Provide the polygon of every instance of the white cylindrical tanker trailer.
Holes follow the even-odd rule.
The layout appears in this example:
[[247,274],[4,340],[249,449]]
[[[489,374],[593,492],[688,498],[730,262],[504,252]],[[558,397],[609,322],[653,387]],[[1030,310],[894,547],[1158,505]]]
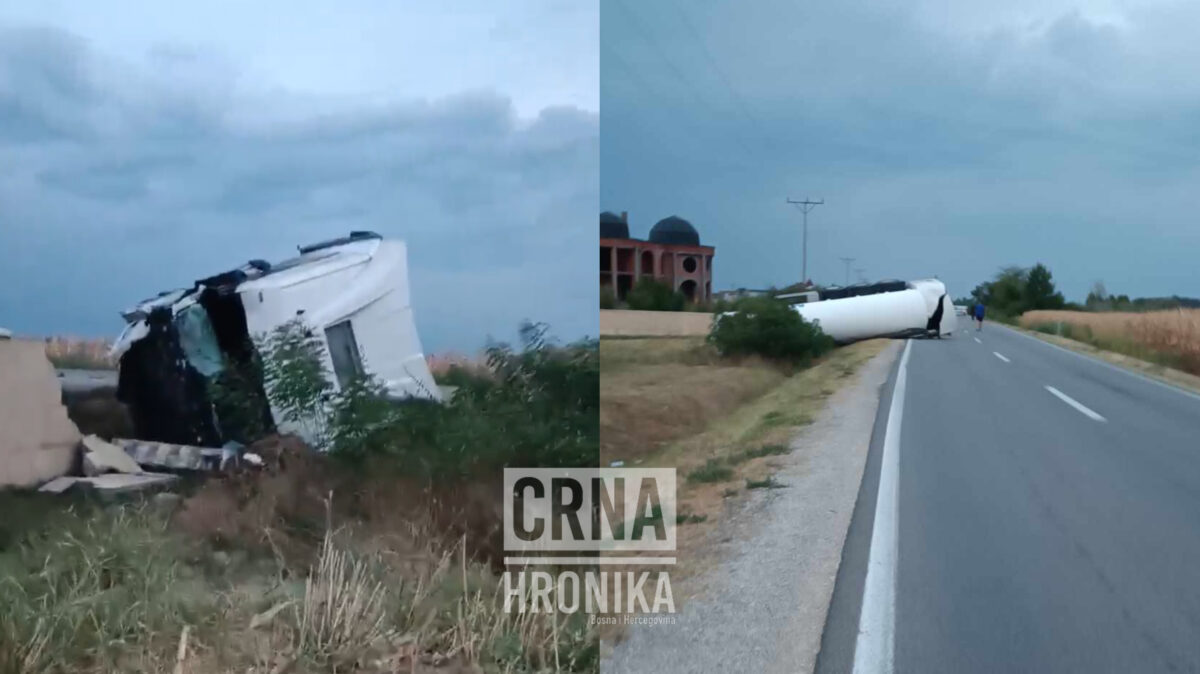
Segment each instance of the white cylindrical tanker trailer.
[[956,328],[956,319],[952,302],[949,297],[944,284],[938,279],[924,279],[909,282],[907,286],[920,292],[924,299],[929,320],[927,326],[930,336],[950,335]]
[[[846,343],[869,338],[893,336],[925,334],[930,318],[930,312],[923,293],[915,289],[820,301],[797,305],[792,307],[807,320],[817,322],[823,331],[839,343]],[[949,313],[954,314],[951,307]]]

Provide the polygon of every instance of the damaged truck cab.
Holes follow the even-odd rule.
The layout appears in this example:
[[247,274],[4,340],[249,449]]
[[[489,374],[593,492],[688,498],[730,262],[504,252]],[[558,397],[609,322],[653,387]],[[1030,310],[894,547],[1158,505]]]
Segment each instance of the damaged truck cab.
[[[298,248],[300,255],[274,265],[255,259],[240,268],[197,281],[192,288],[164,293],[123,313],[128,325],[112,349],[119,360],[118,398],[127,405],[141,439],[181,444],[220,446],[230,441],[243,441],[253,429],[303,433],[303,428],[291,428],[278,412],[253,365],[257,359],[255,340],[294,320],[302,323],[323,346],[325,371],[338,389],[356,377],[369,374],[383,384],[390,398],[440,401],[441,396],[427,365],[411,310],[405,243],[370,232],[352,232],[349,236]],[[240,396],[257,398],[223,411],[213,396],[214,387],[236,385]],[[250,419],[246,410],[262,410]]]

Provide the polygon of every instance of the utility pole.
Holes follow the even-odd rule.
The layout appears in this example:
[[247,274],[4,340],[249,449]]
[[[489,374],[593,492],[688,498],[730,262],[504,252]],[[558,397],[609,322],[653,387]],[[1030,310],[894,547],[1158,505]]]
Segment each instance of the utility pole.
[[849,280],[850,264],[856,259],[849,257],[843,257],[839,259],[845,264],[845,286],[849,286]]
[[815,207],[824,203],[823,199],[814,201],[807,198],[803,200],[793,200],[788,197],[787,202],[796,206],[803,212],[803,237],[802,260],[802,277],[801,282],[805,284],[808,280],[807,269],[807,215]]

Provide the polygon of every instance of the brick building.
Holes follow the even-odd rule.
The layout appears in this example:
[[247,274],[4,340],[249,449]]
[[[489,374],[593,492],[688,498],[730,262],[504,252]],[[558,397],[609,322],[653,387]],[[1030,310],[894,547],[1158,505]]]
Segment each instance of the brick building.
[[676,216],[665,217],[652,227],[646,240],[630,238],[627,213],[604,212],[600,216],[600,286],[612,289],[618,301],[622,301],[639,278],[653,278],[663,282],[684,295],[690,302],[705,303],[711,300],[712,259],[715,253],[715,247],[701,245],[698,233],[689,222]]

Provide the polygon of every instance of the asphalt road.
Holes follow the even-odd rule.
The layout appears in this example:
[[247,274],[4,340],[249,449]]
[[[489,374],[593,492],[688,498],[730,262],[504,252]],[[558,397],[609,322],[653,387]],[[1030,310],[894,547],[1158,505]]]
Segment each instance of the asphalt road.
[[907,358],[898,363],[882,403],[860,496],[844,552],[818,663],[819,672],[1200,672],[1200,398],[989,323],[982,332],[965,331],[947,340],[911,341]]

